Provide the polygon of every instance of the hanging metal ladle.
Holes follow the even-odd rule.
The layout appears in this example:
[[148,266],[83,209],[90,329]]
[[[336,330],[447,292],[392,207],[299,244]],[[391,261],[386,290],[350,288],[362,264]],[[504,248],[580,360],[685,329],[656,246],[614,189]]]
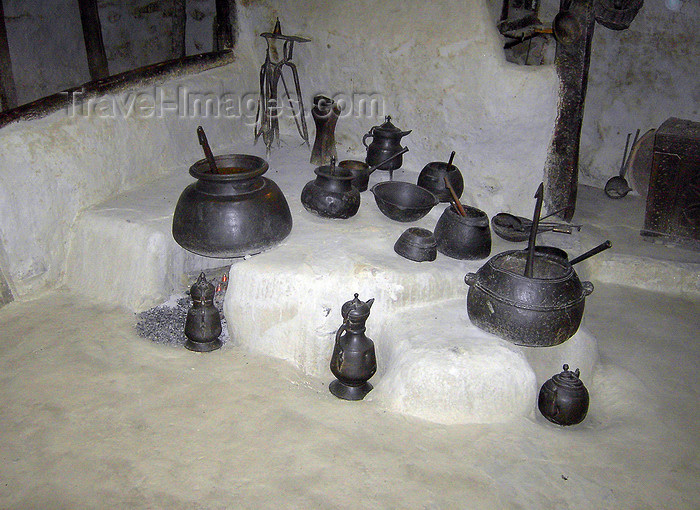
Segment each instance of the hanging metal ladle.
[[[609,179],[606,184],[604,190],[606,194],[609,198],[616,199],[622,198],[628,194],[632,189],[625,178],[625,174],[628,164],[627,156],[630,141],[631,133],[628,133],[621,166],[619,171],[619,175]],[[632,147],[634,147],[637,142],[639,136],[640,130],[637,128]],[[630,157],[632,152],[630,151]]]

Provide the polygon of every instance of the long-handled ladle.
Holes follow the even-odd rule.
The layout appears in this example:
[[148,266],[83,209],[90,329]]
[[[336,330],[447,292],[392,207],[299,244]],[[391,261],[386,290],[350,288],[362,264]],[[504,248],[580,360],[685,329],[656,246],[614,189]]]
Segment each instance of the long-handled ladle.
[[[446,186],[449,191],[453,201],[455,207],[457,211],[462,217],[467,217],[466,212],[460,202],[458,197],[447,176],[444,176],[444,181]],[[450,157],[450,162],[452,159]],[[452,154],[454,155],[454,151]]]
[[198,126],[197,131],[199,142],[202,147],[206,159],[209,165],[210,171],[213,174],[219,174],[219,172],[215,161],[214,156],[209,145],[207,138],[202,126]]
[[[628,160],[627,155],[630,141],[631,133],[628,133],[622,162],[619,172],[619,175],[613,177],[608,180],[605,186],[604,191],[609,198],[617,199],[622,198],[628,194],[632,189],[625,178]],[[632,146],[633,148],[637,142],[640,131],[641,130],[637,129]],[[632,152],[630,151],[630,157]]]
[[524,276],[528,278],[532,278],[534,265],[535,253],[535,244],[539,223],[543,199],[543,182],[539,186],[535,195],[536,201],[528,244],[528,251]]
[[594,248],[576,257],[569,262],[570,265],[574,265],[599,253],[610,248],[612,244],[610,240],[606,240],[606,241],[602,243]]

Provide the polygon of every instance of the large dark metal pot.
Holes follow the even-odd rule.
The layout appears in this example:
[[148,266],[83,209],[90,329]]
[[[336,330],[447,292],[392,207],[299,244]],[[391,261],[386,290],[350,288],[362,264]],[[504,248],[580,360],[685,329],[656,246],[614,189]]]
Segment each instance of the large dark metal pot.
[[215,159],[220,174],[213,174],[206,160],[200,160],[190,167],[189,173],[198,180],[183,191],[177,203],[174,213],[172,231],[175,241],[186,250],[205,256],[217,258],[233,258],[258,253],[275,245],[287,237],[292,230],[292,217],[286,200],[280,189],[273,181],[262,176],[269,168],[268,163],[260,157],[242,154],[219,155]]
[[467,309],[470,320],[479,328],[519,345],[534,347],[542,347],[558,345],[570,338],[578,329],[583,315],[585,299],[594,289],[590,282],[581,282],[570,264],[559,256],[539,253],[534,257],[533,278],[524,277],[528,250],[513,250],[500,253],[493,257],[475,273],[468,273],[464,280],[470,287],[467,298]]
[[451,205],[444,210],[433,231],[437,242],[437,248],[440,253],[452,258],[464,260],[478,260],[488,257],[491,251],[491,237],[488,217],[485,212],[470,206],[462,206],[467,216],[462,216],[456,211],[455,206]]

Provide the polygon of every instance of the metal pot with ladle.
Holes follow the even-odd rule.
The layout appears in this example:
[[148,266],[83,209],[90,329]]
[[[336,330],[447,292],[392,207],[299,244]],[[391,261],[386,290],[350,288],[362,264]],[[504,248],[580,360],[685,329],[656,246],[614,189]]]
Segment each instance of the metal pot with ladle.
[[472,323],[481,329],[519,345],[534,347],[544,347],[558,345],[570,338],[578,329],[584,312],[585,298],[593,292],[592,282],[581,282],[572,265],[610,247],[609,241],[570,262],[558,252],[544,252],[535,248],[535,238],[538,226],[542,195],[542,185],[538,191],[538,203],[534,217],[528,249],[506,251],[494,256],[475,273],[468,273],[465,277],[465,283],[470,286],[467,298],[467,312]]

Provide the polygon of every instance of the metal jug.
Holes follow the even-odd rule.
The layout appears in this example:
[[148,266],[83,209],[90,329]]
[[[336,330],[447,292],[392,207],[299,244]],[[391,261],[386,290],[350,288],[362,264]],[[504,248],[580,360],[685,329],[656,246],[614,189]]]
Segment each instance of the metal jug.
[[[403,131],[391,123],[391,117],[386,115],[385,122],[380,126],[375,126],[371,128],[369,132],[364,135],[362,140],[363,144],[367,149],[366,161],[368,165],[373,166],[378,165],[388,158],[403,150],[401,143],[401,138],[409,134],[413,130]],[[378,166],[378,170],[394,171],[402,166],[402,156],[399,156]],[[372,143],[368,145],[367,138],[373,138]]]

